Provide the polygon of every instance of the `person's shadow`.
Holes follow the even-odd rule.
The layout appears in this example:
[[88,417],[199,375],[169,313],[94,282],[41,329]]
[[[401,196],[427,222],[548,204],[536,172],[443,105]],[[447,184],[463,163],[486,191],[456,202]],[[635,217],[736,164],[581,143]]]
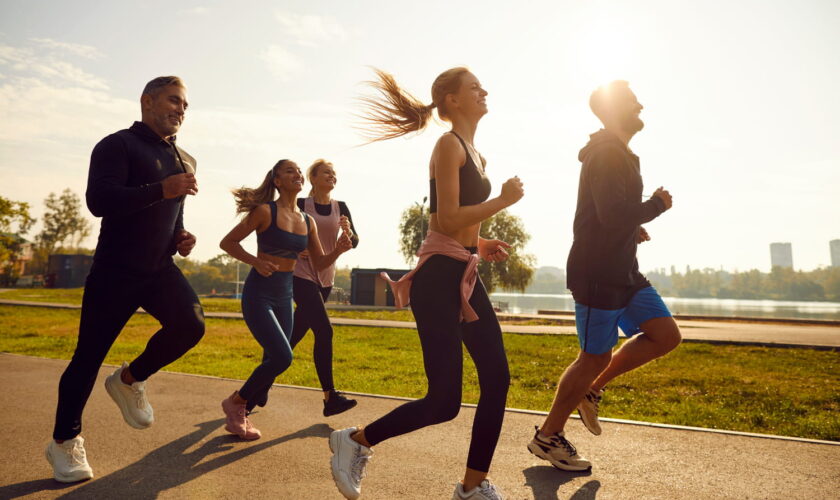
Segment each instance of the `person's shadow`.
[[[526,485],[532,488],[534,500],[559,500],[561,497],[559,493],[560,487],[578,477],[591,475],[591,471],[577,472],[571,472],[561,471],[553,467],[545,466],[533,466],[522,471],[526,478]],[[598,480],[590,480],[569,496],[567,500],[595,500],[597,492],[601,485]],[[564,494],[562,498],[566,498]]]
[[[216,436],[192,451],[187,450],[224,424],[224,418],[197,424],[198,429],[153,451],[135,463],[101,478],[95,479],[59,497],[63,499],[124,498],[156,499],[161,492],[190,481],[198,477],[268,448],[290,440],[311,437],[328,437],[333,429],[325,423],[316,424],[287,435],[224,454],[240,439],[232,435]],[[0,498],[14,498],[46,490],[57,490],[78,485],[74,484],[60,484],[51,479],[43,479],[0,487]],[[217,457],[204,461],[206,457],[219,453]]]

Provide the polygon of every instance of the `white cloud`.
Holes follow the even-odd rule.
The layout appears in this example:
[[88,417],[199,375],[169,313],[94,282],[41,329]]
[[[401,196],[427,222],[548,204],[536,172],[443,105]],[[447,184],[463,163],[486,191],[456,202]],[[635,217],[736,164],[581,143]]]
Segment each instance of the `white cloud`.
[[92,89],[105,90],[109,88],[105,80],[89,73],[60,57],[57,57],[52,49],[37,50],[27,47],[15,47],[7,45],[0,45],[0,67],[11,72],[18,77],[28,78],[35,77],[42,78],[59,85],[73,85]]
[[279,79],[286,82],[303,70],[303,63],[293,54],[280,45],[271,45],[260,54],[260,58],[266,63],[269,70]]
[[35,42],[41,46],[50,49],[54,49],[70,53],[82,57],[90,59],[97,59],[102,57],[102,53],[96,48],[92,46],[54,40],[49,38],[31,38],[32,41]]
[[275,17],[282,27],[282,34],[292,39],[301,46],[315,46],[325,42],[337,41],[341,42],[347,39],[347,33],[343,26],[333,19],[314,15],[305,15],[276,11]]

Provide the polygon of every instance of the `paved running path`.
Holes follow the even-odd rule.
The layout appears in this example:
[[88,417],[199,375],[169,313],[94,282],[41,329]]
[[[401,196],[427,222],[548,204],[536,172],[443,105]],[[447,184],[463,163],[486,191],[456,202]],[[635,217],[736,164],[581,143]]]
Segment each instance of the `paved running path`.
[[[224,432],[219,401],[241,385],[238,381],[161,372],[150,379],[148,390],[157,421],[151,429],[139,431],[128,427],[101,384],[114,367],[103,367],[87,407],[83,433],[95,480],[66,486],[54,481],[44,455],[54,416],[57,383],[67,361],[0,354],[0,424],[4,430],[4,452],[0,464],[0,498],[210,499],[259,498],[306,500],[341,499],[330,476],[327,438],[331,430],[367,422],[400,404],[400,400],[361,396],[358,408],[328,419],[321,416],[320,391],[301,388],[274,387],[268,407],[253,416],[264,437],[255,442],[243,442]],[[576,419],[570,422],[569,437],[596,464],[592,473],[569,473],[556,470],[530,455],[525,448],[542,416],[509,411],[490,475],[510,500],[755,499],[834,499],[840,487],[840,446],[604,422],[602,437],[591,436]],[[462,472],[474,410],[466,407],[455,420],[379,444],[364,481],[362,500],[450,499],[453,487]]]
[[[713,321],[677,320],[684,339],[691,341],[761,344],[787,346],[807,346],[831,349],[840,348],[840,326],[831,326]],[[507,333],[532,334],[575,334],[572,318],[568,317],[570,324],[566,326],[542,326],[502,324],[502,330]],[[332,324],[339,325],[402,328],[415,328],[415,322],[329,317]],[[0,305],[10,305],[80,309],[81,305],[41,302],[31,302],[11,300],[0,300]],[[242,318],[241,313],[227,312],[208,312],[205,316],[213,318]]]

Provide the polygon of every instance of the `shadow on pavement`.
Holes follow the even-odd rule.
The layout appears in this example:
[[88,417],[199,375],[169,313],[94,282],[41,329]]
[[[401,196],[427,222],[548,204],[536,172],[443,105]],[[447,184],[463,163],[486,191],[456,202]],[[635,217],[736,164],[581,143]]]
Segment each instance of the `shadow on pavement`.
[[[200,476],[271,447],[291,440],[312,437],[327,438],[333,429],[326,424],[320,423],[275,439],[257,442],[252,445],[227,453],[237,445],[246,444],[237,437],[230,435],[217,436],[201,444],[196,450],[186,451],[224,424],[224,418],[196,424],[197,430],[153,451],[137,462],[101,478],[82,484],[62,485],[51,479],[25,482],[0,488],[0,498],[13,498],[45,490],[53,490],[77,486],[74,490],[58,497],[64,499],[116,498],[157,498],[161,492],[188,482]],[[206,460],[216,454],[220,455]]]
[[[562,486],[578,477],[591,476],[591,471],[579,472],[572,472],[562,471],[550,466],[534,466],[522,471],[526,479],[525,484],[532,489],[534,500],[558,500],[562,498],[566,498],[565,494],[558,492]],[[584,484],[567,499],[571,500],[594,500],[601,485],[598,480],[591,480]]]

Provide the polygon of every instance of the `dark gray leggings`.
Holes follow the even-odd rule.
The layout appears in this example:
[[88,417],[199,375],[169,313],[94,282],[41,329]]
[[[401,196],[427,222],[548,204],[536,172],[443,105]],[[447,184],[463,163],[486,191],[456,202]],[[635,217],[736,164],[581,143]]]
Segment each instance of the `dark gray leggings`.
[[487,473],[501,431],[510,376],[500,327],[483,284],[479,280],[476,284],[470,303],[480,318],[476,322],[460,323],[459,318],[461,300],[459,286],[466,263],[441,255],[434,255],[415,273],[410,292],[410,301],[421,343],[428,386],[426,397],[402,405],[365,428],[365,436],[372,446],[394,436],[405,434],[420,428],[454,419],[459,413],[461,401],[463,352],[462,341],[476,365],[481,393],[473,424],[467,467]]
[[293,295],[296,306],[294,313],[294,324],[290,342],[292,349],[301,341],[311,327],[314,337],[313,359],[318,377],[323,391],[329,391],[335,388],[332,371],[332,364],[333,330],[324,304],[329,296],[332,287],[321,287],[315,282],[303,278],[293,277]]

